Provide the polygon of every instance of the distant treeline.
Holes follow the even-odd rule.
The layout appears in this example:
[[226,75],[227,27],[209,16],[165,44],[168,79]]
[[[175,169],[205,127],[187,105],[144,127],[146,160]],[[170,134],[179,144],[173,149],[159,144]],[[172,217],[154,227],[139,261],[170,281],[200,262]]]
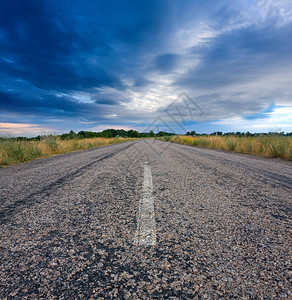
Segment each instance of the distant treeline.
[[[91,138],[101,137],[102,138],[112,138],[116,137],[133,138],[143,138],[156,137],[169,136],[176,135],[173,133],[169,133],[162,131],[155,134],[153,131],[147,132],[143,132],[141,133],[135,130],[128,130],[128,131],[121,129],[106,129],[101,132],[85,131],[80,131],[76,134],[72,129],[69,133],[65,133],[61,135],[54,135],[56,137],[58,137],[62,140],[80,139]],[[44,139],[49,136],[53,136],[53,135],[40,135],[31,138],[23,137],[14,137],[8,138],[0,137],[0,141],[10,139],[8,140],[29,141],[40,141]]]
[[[170,133],[163,131],[156,133],[152,131],[148,132],[139,132],[135,130],[113,129],[106,129],[101,132],[85,131],[80,131],[76,134],[72,129],[69,133],[65,133],[61,135],[39,135],[35,137],[30,138],[24,137],[0,137],[0,141],[8,140],[27,141],[40,141],[50,136],[58,137],[62,140],[82,139],[99,137],[106,138],[122,137],[127,138],[151,138],[169,136],[173,136],[177,134],[173,133]],[[256,133],[244,132],[229,132],[225,133],[218,131],[210,134],[204,133],[198,133],[195,131],[189,131],[184,135],[189,136],[235,136],[239,137],[258,136],[292,136],[292,132],[288,133],[280,132]]]
[[169,133],[161,131],[156,134],[152,131],[145,133],[146,132],[141,133],[135,130],[128,130],[128,131],[121,129],[106,129],[101,132],[83,131],[76,133],[72,130],[68,133],[60,135],[61,140],[62,139],[69,139],[80,138],[78,139],[89,138],[99,137],[106,138],[120,137],[131,138],[143,138],[160,136],[167,136],[174,135],[174,133]]
[[189,131],[184,135],[191,136],[237,136],[241,137],[254,136],[292,136],[292,132],[288,133],[281,132],[277,132],[259,133],[241,132],[228,132],[224,133],[220,131],[217,131],[210,134],[204,133],[196,133],[196,131],[193,131],[189,132]]

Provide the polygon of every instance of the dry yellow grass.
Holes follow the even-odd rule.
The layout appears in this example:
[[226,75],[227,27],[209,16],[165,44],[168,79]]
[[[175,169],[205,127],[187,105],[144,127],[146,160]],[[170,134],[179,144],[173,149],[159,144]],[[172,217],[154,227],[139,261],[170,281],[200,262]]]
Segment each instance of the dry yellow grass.
[[[292,160],[292,137],[280,136],[267,136],[247,137],[225,136],[183,136],[177,135],[170,137],[162,137],[158,139],[177,143],[208,148],[218,149],[243,153],[259,155],[269,157],[274,157]],[[29,161],[37,158],[80,150],[129,141],[134,139],[126,138],[98,138],[82,139],[62,140],[54,136],[49,136],[41,141],[20,141],[10,140],[0,141],[0,166],[10,165],[10,164]]]
[[10,140],[0,141],[0,166],[10,165],[16,163],[30,161],[37,158],[50,156],[56,154],[61,154],[79,150],[83,150],[96,147],[113,144],[125,142],[134,139],[126,138],[98,138],[82,139],[62,140],[54,136],[49,136],[41,141],[20,141]]
[[292,160],[292,136],[264,136],[248,137],[226,136],[186,136],[176,135],[178,136],[173,136],[169,139],[159,138],[162,140],[166,140],[171,142],[214,149],[219,149],[228,151],[232,151],[242,153],[259,155],[269,157],[274,157]]

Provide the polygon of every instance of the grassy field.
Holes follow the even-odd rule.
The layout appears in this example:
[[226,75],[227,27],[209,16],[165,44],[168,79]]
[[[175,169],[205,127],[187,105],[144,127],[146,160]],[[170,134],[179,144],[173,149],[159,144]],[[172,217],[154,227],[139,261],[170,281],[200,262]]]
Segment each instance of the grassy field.
[[184,136],[176,135],[176,136],[156,138],[163,141],[167,141],[176,143],[189,145],[215,149],[219,149],[223,150],[256,155],[292,160],[292,136],[265,136],[247,137],[225,136]]
[[83,150],[96,147],[113,144],[120,143],[128,141],[133,140],[132,138],[123,138],[119,137],[113,138],[94,138],[80,139],[62,140],[55,136],[48,136],[40,141],[17,141],[12,139],[8,139],[0,141],[0,165],[1,167],[17,163],[30,161],[38,158],[50,156],[52,155],[66,153],[79,150]]

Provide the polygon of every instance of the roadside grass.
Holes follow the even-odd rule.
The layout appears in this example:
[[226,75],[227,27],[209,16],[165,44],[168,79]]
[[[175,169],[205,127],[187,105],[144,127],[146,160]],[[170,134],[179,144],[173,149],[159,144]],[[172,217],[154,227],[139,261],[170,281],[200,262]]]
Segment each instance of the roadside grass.
[[51,135],[46,137],[40,141],[19,141],[11,139],[5,139],[0,141],[0,167],[7,166],[12,164],[30,161],[38,158],[45,157],[57,154],[61,154],[68,153],[73,151],[84,150],[101,146],[115,144],[130,141],[135,139],[131,138],[124,138],[120,137],[110,138],[92,138],[80,139],[62,140],[55,136]]
[[[80,139],[62,140],[56,136],[50,135],[39,141],[18,141],[14,139],[6,139],[0,140],[0,167],[8,166],[12,164],[30,161],[38,158],[45,157],[57,154],[62,154],[80,150],[84,150],[101,146],[115,144],[134,140],[134,138],[124,138],[120,137],[110,138],[90,138]],[[235,152],[292,160],[292,136],[258,136],[254,137],[222,136],[188,136],[174,135],[172,136],[158,137],[155,139],[176,143],[213,149],[217,149]]]
[[264,136],[248,137],[226,136],[187,136],[175,135],[170,138],[163,137],[155,138],[159,140],[172,142],[182,144],[196,146],[205,148],[216,149],[248,154],[258,155],[268,157],[280,158],[290,160],[292,160],[292,136]]

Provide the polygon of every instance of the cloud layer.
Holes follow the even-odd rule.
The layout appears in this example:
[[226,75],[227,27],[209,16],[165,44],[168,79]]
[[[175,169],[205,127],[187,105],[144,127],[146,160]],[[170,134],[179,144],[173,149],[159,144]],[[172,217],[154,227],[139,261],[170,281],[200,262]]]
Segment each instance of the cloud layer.
[[[250,132],[257,119],[265,118],[265,125],[254,131],[268,131],[276,126],[286,131],[292,131],[291,121],[292,67],[292,7],[290,1],[254,1],[242,0],[232,4],[228,1],[154,1],[47,1],[1,1],[0,18],[0,122],[31,124],[33,128],[50,128],[57,131],[79,130],[104,127],[147,128],[158,116],[176,131],[183,131],[166,112],[167,108],[183,92],[190,96],[203,111],[203,115],[189,118],[186,129],[209,131],[216,125],[218,130],[242,130],[250,125]],[[280,108],[289,114],[283,120],[264,114],[269,107],[276,115]]]

